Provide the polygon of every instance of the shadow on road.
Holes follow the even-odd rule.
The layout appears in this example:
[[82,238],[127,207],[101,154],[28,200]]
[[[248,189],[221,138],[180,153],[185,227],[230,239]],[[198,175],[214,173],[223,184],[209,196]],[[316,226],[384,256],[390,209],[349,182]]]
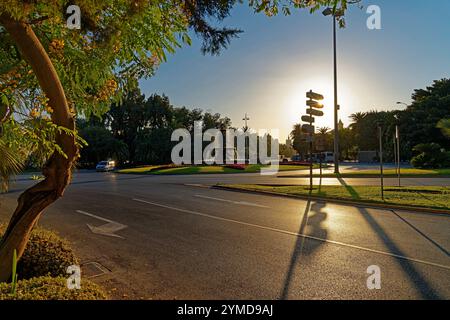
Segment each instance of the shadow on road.
[[353,199],[357,199],[357,200],[361,199],[359,195],[353,187],[347,184],[343,178],[339,175],[337,176],[337,180],[341,183],[342,187],[343,185],[352,197]]
[[450,253],[442,246],[431,238],[426,235],[426,234],[416,227],[411,223],[404,218],[398,213],[394,210],[391,210],[398,218],[404,222],[409,226],[423,237],[430,242],[437,248],[441,251],[448,257],[450,257]]
[[[411,283],[415,286],[417,290],[424,299],[436,299],[440,300],[442,298],[432,287],[427,281],[424,277],[410,261],[405,259],[396,258],[397,262],[403,270],[405,274],[409,277]],[[383,242],[390,253],[402,256],[406,256],[402,251],[395,243],[367,210],[368,209],[359,207],[358,210],[362,215],[367,222],[377,235]]]
[[[322,227],[322,222],[326,220],[328,214],[323,210],[326,206],[326,204],[321,202],[314,202],[312,205],[310,200],[308,200],[299,229],[298,234],[303,235],[305,232],[306,227],[310,227],[311,231],[309,234],[322,239],[327,239],[328,231]],[[310,254],[319,248],[324,242],[320,241],[310,240],[308,243],[308,247],[307,251],[303,251],[306,238],[299,236],[296,241],[284,283],[283,289],[280,298],[284,300],[287,299],[292,281],[294,277],[295,270],[298,265],[300,258],[303,254]]]

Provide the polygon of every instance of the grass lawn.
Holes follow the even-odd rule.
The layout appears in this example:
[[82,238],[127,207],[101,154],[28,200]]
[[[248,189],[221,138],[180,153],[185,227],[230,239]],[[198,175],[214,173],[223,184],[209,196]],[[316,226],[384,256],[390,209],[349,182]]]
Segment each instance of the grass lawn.
[[133,168],[123,169],[116,171],[119,173],[137,174],[141,174],[146,173],[159,167],[161,167],[156,165],[154,166],[145,166]]
[[[171,168],[167,168],[167,166],[146,166],[134,168],[118,170],[117,173],[140,174],[169,175],[182,174],[210,174],[233,173],[259,173],[261,168],[266,166],[258,164],[251,165],[247,165],[245,170],[234,169],[223,166],[213,165],[185,166],[176,166]],[[285,171],[302,170],[309,169],[309,166],[295,165],[279,165],[279,171]],[[318,169],[318,164],[313,167]]]
[[[441,177],[450,176],[450,168],[440,169],[423,169],[409,168],[401,169],[401,177]],[[339,176],[344,178],[353,177],[377,177],[381,174],[379,170],[357,170],[353,171],[347,171],[337,175],[333,173],[329,173],[323,174],[323,177],[334,177]],[[395,169],[384,169],[383,172],[385,177],[397,177]],[[318,177],[320,175],[316,174],[314,176]]]
[[425,186],[415,187],[385,187],[385,200],[381,201],[380,187],[376,186],[316,186],[311,192],[308,186],[279,186],[257,185],[223,185],[225,186],[242,190],[250,190],[276,192],[282,194],[296,195],[305,196],[309,195],[336,199],[353,200],[390,204],[405,205],[450,210],[450,187]]

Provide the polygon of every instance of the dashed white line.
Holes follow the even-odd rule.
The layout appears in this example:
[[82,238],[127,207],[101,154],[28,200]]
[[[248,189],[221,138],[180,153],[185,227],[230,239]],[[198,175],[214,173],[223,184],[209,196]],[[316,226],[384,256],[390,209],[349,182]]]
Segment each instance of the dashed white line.
[[270,208],[267,206],[261,205],[254,203],[242,201],[236,201],[225,199],[207,196],[205,195],[196,194],[195,197],[218,201],[231,203],[239,205],[253,206],[255,207],[266,208]]
[[450,266],[408,257],[378,250],[363,247],[359,246],[336,241],[321,238],[312,236],[289,231],[270,227],[256,224],[249,223],[237,220],[225,218],[186,209],[179,208],[157,203],[135,198],[131,199],[138,202],[139,202],[148,204],[176,211],[209,218],[217,220],[229,222],[247,226],[280,233],[312,240],[319,241],[340,246],[347,247],[368,252],[374,253],[397,258],[423,264],[445,269],[450,270]]

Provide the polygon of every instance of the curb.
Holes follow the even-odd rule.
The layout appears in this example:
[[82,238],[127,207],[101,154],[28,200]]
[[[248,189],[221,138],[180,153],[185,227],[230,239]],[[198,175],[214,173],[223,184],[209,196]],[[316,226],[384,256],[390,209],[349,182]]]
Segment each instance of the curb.
[[[332,178],[339,179],[337,178],[350,179],[354,179],[375,178],[380,178],[379,174],[356,175],[350,175],[342,174],[339,177],[334,175],[324,174],[323,173],[322,178]],[[400,177],[403,178],[415,178],[419,179],[422,178],[429,179],[433,179],[450,178],[450,175],[411,175],[405,174]],[[277,175],[277,178],[309,178],[309,175],[305,174],[298,175]],[[384,175],[384,178],[398,178],[398,175]],[[320,178],[320,175],[314,173],[313,178]]]
[[292,195],[268,191],[254,190],[247,190],[224,186],[215,185],[210,188],[221,190],[236,192],[256,194],[260,194],[270,196],[289,198],[293,199],[310,200],[316,200],[320,202],[328,202],[349,205],[354,205],[358,207],[371,208],[390,210],[412,211],[427,214],[450,215],[450,210],[429,208],[423,207],[409,206],[389,204],[383,204],[371,202],[338,199],[336,198],[330,198],[315,196]]

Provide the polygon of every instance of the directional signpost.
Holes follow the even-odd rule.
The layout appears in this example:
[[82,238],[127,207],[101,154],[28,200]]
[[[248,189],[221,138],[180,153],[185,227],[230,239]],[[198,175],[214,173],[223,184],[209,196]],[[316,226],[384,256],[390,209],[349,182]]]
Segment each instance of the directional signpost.
[[305,115],[306,116],[302,116],[301,119],[302,121],[307,122],[313,123],[315,122],[315,118],[313,116],[309,116]]
[[306,139],[309,143],[310,179],[310,190],[314,189],[313,188],[313,138],[315,130],[314,124],[315,120],[314,116],[319,116],[317,117],[323,116],[323,112],[316,109],[322,109],[324,105],[319,102],[324,99],[323,95],[314,92],[311,90],[305,94],[308,99],[305,104],[309,107],[306,111],[306,115],[302,116],[301,120],[305,122],[302,126],[302,131],[307,135],[307,139]]
[[308,115],[317,116],[323,116],[323,112],[319,110],[313,109],[307,109],[306,112]]

